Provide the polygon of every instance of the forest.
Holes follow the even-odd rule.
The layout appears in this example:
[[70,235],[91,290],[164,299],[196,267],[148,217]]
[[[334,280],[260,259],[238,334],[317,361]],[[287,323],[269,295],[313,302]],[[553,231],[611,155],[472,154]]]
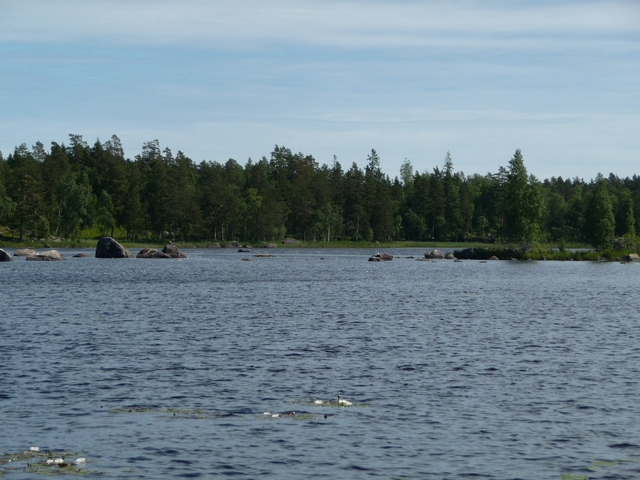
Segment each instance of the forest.
[[442,165],[425,172],[416,171],[407,159],[393,178],[381,171],[379,155],[373,149],[363,158],[363,165],[342,166],[335,157],[332,165],[320,164],[313,157],[276,145],[268,157],[242,165],[235,160],[194,162],[180,151],[160,147],[159,140],[147,141],[134,159],[126,158],[120,140],[114,135],[102,144],[98,139],[91,147],[80,135],[70,134],[67,145],[53,142],[48,150],[40,141],[29,148],[23,143],[5,157],[0,153],[0,233],[7,239],[76,239],[90,235],[119,235],[127,241],[256,242],[279,242],[287,236],[306,242],[364,241],[369,242],[407,241],[464,242],[509,244],[525,250],[536,244],[587,244],[598,250],[611,249],[616,241],[635,246],[635,234],[640,224],[640,176],[620,178],[613,174],[589,180],[554,177],[542,181],[527,173],[522,152],[518,150],[494,173],[466,175],[455,171],[450,153],[445,154]]

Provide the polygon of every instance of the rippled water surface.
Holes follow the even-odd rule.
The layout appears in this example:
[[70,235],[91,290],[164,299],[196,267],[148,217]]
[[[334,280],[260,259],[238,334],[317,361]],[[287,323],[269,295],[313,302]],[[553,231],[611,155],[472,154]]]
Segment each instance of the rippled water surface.
[[[578,262],[425,262],[406,257],[423,255],[421,250],[397,250],[394,262],[368,263],[369,250],[274,250],[272,259],[222,250],[186,250],[186,260],[110,260],[71,258],[64,262],[26,262],[22,257],[0,266],[0,453],[18,453],[33,447],[86,457],[84,471],[91,478],[169,478],[225,476],[229,478],[536,479],[640,479],[640,265]],[[6,479],[35,478],[26,461],[5,462],[0,469]],[[352,406],[335,405],[339,392]],[[335,402],[316,406],[315,399]]]

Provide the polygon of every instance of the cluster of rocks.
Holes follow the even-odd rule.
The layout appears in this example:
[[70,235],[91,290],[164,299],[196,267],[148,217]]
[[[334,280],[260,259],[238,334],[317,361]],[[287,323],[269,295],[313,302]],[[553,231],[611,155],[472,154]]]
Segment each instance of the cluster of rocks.
[[[98,242],[95,254],[95,258],[133,258],[133,254],[111,237],[102,237]],[[143,248],[136,256],[136,258],[186,258],[186,255],[180,251],[177,245],[170,243],[161,250],[150,248]]]
[[[33,249],[20,249],[15,251],[13,256],[21,257],[25,257],[27,261],[58,261],[65,260],[65,257],[55,250],[50,250],[42,252],[38,252]],[[9,253],[4,250],[0,249],[0,262],[12,261],[13,257]]]

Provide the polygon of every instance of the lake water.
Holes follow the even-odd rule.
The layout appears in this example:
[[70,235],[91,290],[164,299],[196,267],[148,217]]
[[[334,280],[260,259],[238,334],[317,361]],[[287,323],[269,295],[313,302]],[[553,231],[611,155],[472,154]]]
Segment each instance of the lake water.
[[[25,479],[57,469],[44,466],[46,449],[68,460],[87,458],[81,472],[92,478],[152,479],[210,477],[296,479],[640,479],[640,265],[584,262],[452,261],[415,261],[425,250],[389,250],[397,257],[391,262],[373,263],[366,260],[375,250],[270,250],[274,258],[258,258],[234,251],[186,249],[187,260],[161,260],[69,258],[81,250],[65,251],[67,262],[26,262],[23,257],[0,266],[0,454],[6,453],[0,469],[6,479]],[[337,394],[354,403],[350,406],[337,406]],[[35,445],[41,452],[16,456]],[[334,403],[316,406],[316,399]]]

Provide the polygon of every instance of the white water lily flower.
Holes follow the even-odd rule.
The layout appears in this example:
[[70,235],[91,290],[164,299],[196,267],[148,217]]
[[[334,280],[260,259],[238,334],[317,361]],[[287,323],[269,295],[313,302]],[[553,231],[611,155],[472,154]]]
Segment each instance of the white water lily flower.
[[64,459],[62,458],[57,458],[59,459],[55,459],[54,462],[55,464],[59,464],[64,463]]
[[30,447],[30,450],[34,452],[37,452],[41,449],[38,447]]
[[321,405],[325,402],[322,400],[316,400],[315,399],[314,404],[319,405]]
[[278,418],[281,416],[277,413],[270,415],[274,418]]
[[76,459],[76,464],[81,463],[85,463],[86,461],[87,460],[83,457]]

